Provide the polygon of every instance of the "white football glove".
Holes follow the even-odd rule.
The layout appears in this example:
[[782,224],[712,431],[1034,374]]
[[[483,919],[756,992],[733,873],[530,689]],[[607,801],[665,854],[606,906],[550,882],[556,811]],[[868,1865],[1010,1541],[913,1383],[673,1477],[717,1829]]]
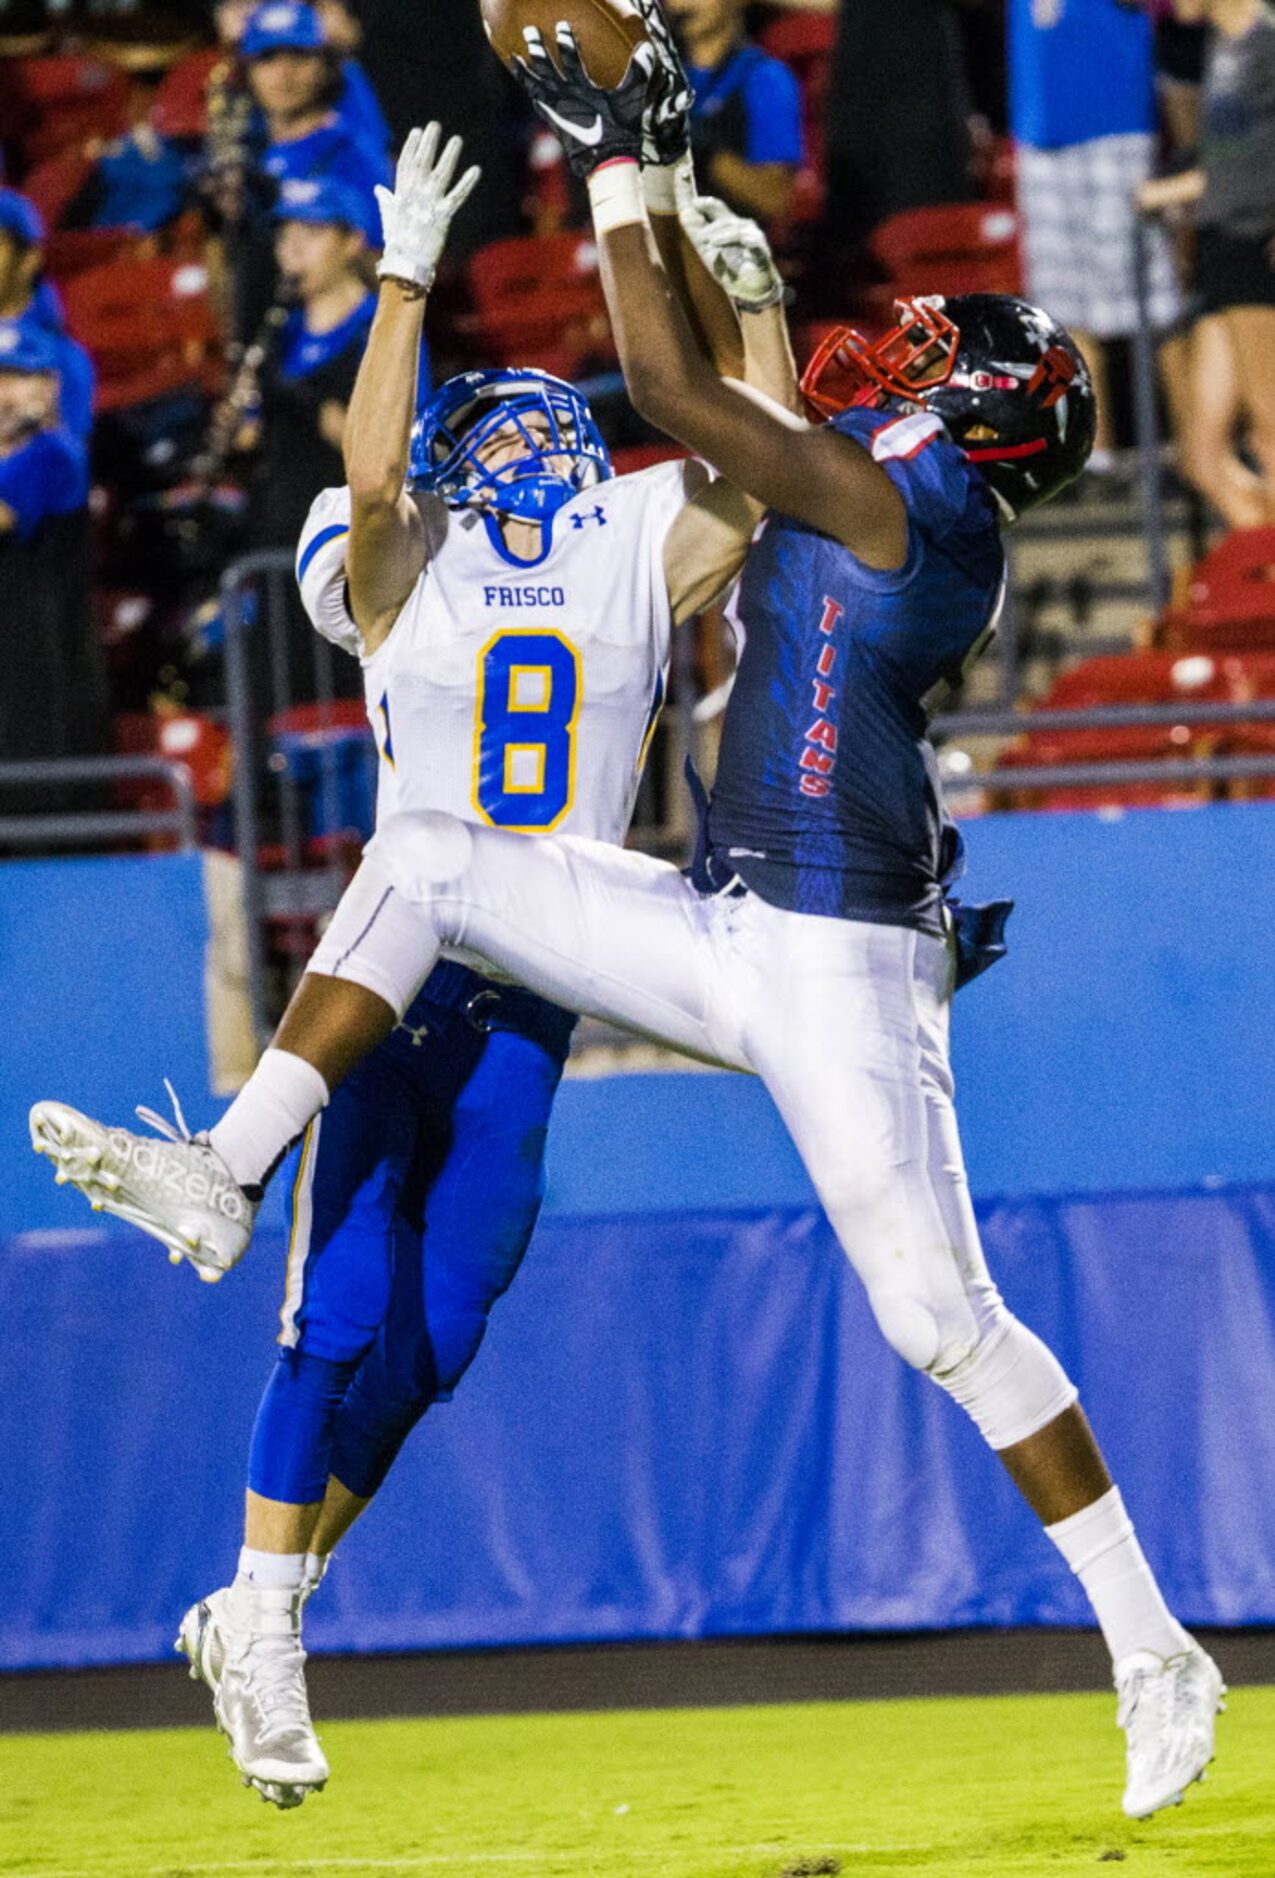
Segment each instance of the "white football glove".
[[424,289],[431,287],[452,219],[478,182],[481,170],[472,165],[454,186],[449,188],[462,150],[460,137],[452,136],[439,157],[440,125],[432,122],[426,129],[411,130],[398,160],[393,191],[379,184],[375,189],[383,230],[383,254],[377,268],[378,277],[396,279]]
[[697,197],[679,211],[682,228],[714,278],[741,311],[758,312],[780,303],[787,292],[762,229],[753,221],[732,211],[725,203],[714,197]]

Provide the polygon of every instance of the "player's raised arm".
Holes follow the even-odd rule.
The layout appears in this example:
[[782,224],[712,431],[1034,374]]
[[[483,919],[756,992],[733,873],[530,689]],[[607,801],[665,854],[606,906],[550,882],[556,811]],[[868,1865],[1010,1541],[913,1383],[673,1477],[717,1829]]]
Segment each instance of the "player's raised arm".
[[440,126],[410,132],[398,162],[393,191],[377,186],[384,236],[378,304],[348,412],[343,453],[351,501],[351,531],[346,561],[351,610],[366,651],[372,652],[387,636],[425,564],[425,539],[420,513],[405,489],[425,304],[453,217],[478,180],[480,172],[473,166],[453,185],[462,143],[454,136],[439,155]]
[[[805,416],[785,310],[786,288],[764,233],[756,222],[736,214],[720,199],[695,195],[680,207],[679,218],[685,241],[694,248],[701,266],[729,299],[738,316],[744,345],[744,381],[797,416]],[[647,188],[646,195],[649,210],[651,198]]]
[[655,56],[649,44],[638,48],[620,85],[608,92],[590,81],[570,26],[559,25],[553,59],[532,29],[518,74],[533,101],[559,128],[570,127],[576,170],[587,174],[609,311],[631,399],[647,419],[686,445],[760,503],[800,520],[842,542],[871,567],[900,568],[907,556],[907,519],[902,499],[884,470],[860,446],[827,427],[812,428],[790,413],[756,401],[725,384],[703,358],[654,248],[640,177],[643,118]]

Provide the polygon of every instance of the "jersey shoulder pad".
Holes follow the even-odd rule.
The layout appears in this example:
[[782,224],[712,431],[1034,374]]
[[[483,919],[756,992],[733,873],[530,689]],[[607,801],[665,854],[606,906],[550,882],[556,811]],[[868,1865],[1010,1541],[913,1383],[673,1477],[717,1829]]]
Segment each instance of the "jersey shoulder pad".
[[605,491],[609,491],[661,539],[690,498],[687,478],[695,459],[679,458],[651,465],[616,478],[611,483],[600,486]]
[[325,490],[315,499],[301,533],[296,560],[296,574],[305,611],[318,633],[335,645],[357,657],[362,653],[362,638],[346,603],[346,548],[350,529],[351,507],[348,488]]
[[837,429],[858,441],[886,471],[904,499],[911,521],[925,534],[936,539],[955,530],[980,530],[995,525],[995,514],[982,477],[951,438],[939,417],[925,410],[901,411],[852,411],[835,420]]

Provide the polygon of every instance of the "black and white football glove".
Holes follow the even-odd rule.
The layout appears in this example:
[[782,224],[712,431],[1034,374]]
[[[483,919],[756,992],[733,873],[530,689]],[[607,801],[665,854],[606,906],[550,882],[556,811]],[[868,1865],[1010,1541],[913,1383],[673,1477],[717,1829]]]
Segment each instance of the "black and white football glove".
[[525,56],[512,61],[515,75],[537,112],[561,138],[569,167],[578,178],[585,181],[601,164],[621,157],[641,161],[644,125],[656,56],[650,42],[638,46],[619,85],[611,91],[595,85],[586,71],[571,25],[560,21],[555,32],[556,63],[550,55],[539,28],[524,28]]
[[662,166],[678,163],[690,152],[693,93],[664,11],[662,0],[634,0],[655,54],[655,62],[643,125],[642,160],[644,164]]

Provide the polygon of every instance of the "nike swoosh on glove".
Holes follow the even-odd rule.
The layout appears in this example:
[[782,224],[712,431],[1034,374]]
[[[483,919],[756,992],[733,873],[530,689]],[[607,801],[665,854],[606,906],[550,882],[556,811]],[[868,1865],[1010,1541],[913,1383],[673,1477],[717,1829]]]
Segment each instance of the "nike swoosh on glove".
[[573,30],[563,21],[554,35],[558,63],[550,56],[539,28],[524,28],[525,57],[514,58],[513,72],[539,115],[559,134],[571,170],[584,181],[603,163],[623,157],[641,161],[643,127],[656,55],[649,42],[636,47],[620,84],[610,91],[598,86],[588,77]]

